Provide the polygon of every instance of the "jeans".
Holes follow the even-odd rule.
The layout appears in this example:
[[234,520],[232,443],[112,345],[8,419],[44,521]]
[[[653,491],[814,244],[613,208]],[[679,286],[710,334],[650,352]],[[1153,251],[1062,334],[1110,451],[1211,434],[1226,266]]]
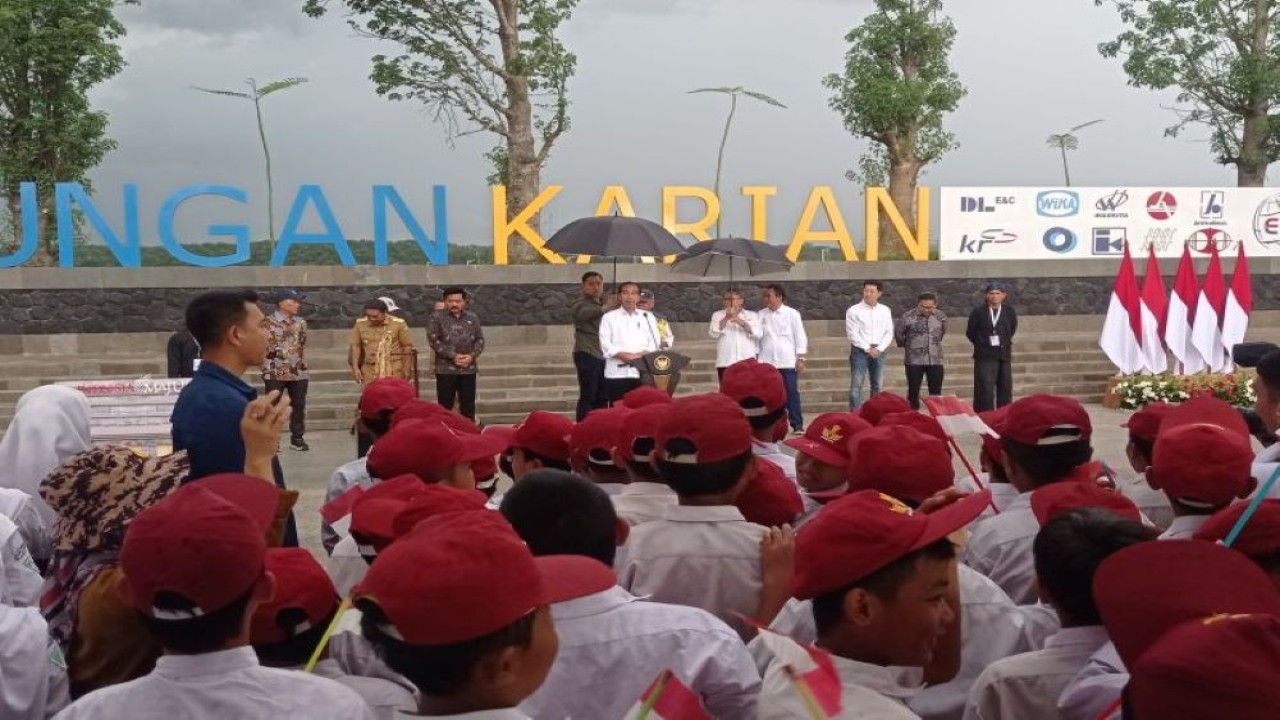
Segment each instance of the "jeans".
[[455,401],[460,405],[459,414],[474,421],[475,417],[475,406],[477,374],[449,374],[437,373],[436,380],[437,403],[452,411]]
[[991,410],[1010,404],[1012,400],[1012,383],[1011,360],[989,359],[976,359],[974,363],[974,400],[973,407],[975,411]]
[[804,425],[803,420],[800,396],[798,385],[798,375],[796,369],[778,369],[782,376],[787,396],[787,408],[790,427],[794,430],[802,430]]
[[943,365],[906,365],[906,375],[908,387],[908,400],[913,410],[920,410],[920,391],[922,380],[927,379],[929,395],[934,396],[941,395],[945,369]]
[[288,381],[265,380],[266,392],[278,390],[283,394],[287,394],[291,403],[290,432],[292,441],[297,442],[302,440],[305,433],[305,421],[306,399],[309,382],[307,379]]
[[604,379],[603,375],[605,364],[604,360],[582,351],[575,351],[572,356],[576,370],[579,389],[579,394],[576,410],[576,420],[581,421],[591,410],[606,407],[608,402],[604,392]]
[[870,386],[870,395],[874,395],[880,392],[883,373],[883,354],[879,357],[872,357],[867,351],[852,346],[849,358],[851,370],[851,382],[849,396],[850,410],[856,410],[862,402],[862,385],[869,374]]

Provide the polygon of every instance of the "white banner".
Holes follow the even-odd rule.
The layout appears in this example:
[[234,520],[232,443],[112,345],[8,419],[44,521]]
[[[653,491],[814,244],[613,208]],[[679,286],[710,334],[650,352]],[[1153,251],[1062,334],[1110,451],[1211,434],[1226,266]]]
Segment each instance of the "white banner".
[[1061,259],[1121,256],[1126,242],[1135,258],[1145,257],[1152,246],[1160,257],[1178,257],[1187,242],[1196,256],[1208,254],[1211,243],[1227,256],[1233,258],[1241,242],[1249,256],[1280,256],[1280,192],[1277,188],[953,187],[941,189],[940,258],[946,260],[1033,259]]

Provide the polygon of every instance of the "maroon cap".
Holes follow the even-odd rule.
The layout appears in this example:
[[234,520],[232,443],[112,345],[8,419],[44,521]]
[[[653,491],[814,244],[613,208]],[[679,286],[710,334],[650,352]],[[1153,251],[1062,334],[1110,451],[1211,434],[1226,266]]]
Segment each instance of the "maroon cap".
[[394,412],[406,403],[417,398],[417,391],[413,384],[401,378],[385,377],[372,380],[364,386],[359,403],[359,411],[362,418],[369,420],[376,419],[384,412]]
[[261,529],[265,536],[271,531],[279,504],[280,490],[273,482],[241,473],[221,473],[215,475],[207,476],[197,481],[204,489],[211,491],[245,511]]
[[878,426],[896,426],[909,427],[930,436],[941,440],[944,444],[948,443],[949,439],[941,424],[933,417],[914,411],[904,411],[884,414],[876,424]]
[[1151,402],[1131,415],[1121,426],[1129,430],[1130,435],[1148,441],[1155,441],[1162,422],[1175,407],[1175,406],[1165,402]]
[[388,480],[375,483],[355,500],[352,507],[351,532],[361,546],[361,555],[375,555],[391,543],[396,536],[392,528],[394,519],[411,499],[423,493],[429,486],[415,475],[407,474]]
[[1256,485],[1252,476],[1253,450],[1247,437],[1214,424],[1193,424],[1169,425],[1167,419],[1155,442],[1152,453],[1152,464],[1146,475],[1147,483],[1181,503],[1193,507],[1206,509],[1224,506],[1237,498],[1246,497]]
[[426,520],[383,552],[353,594],[357,601],[367,600],[377,604],[388,618],[382,631],[411,645],[448,645],[483,637],[508,626],[542,606],[599,592],[614,586],[617,580],[611,569],[597,561],[581,556],[551,556],[535,558],[504,517],[494,511],[474,511],[446,515]]
[[792,591],[797,599],[810,599],[846,586],[868,576],[902,557],[942,539],[972,522],[990,502],[990,492],[986,490],[970,495],[927,515],[917,512],[891,496],[870,489],[850,494],[830,502],[797,533],[796,562]]
[[[275,578],[275,592],[271,600],[257,607],[251,621],[250,640],[253,645],[267,645],[278,644],[318,626],[333,614],[341,601],[329,575],[308,549],[295,548],[270,548],[266,551],[265,567]],[[302,615],[291,625],[287,624],[288,617],[282,619],[280,614],[290,610],[301,611]]]
[[[1280,500],[1268,499],[1262,501],[1234,541],[1231,547],[1249,557],[1256,557],[1280,554]],[[1232,504],[1214,514],[1195,532],[1194,537],[1201,540],[1216,542],[1224,540],[1236,524],[1249,504],[1241,502]]]
[[451,411],[436,403],[415,398],[407,401],[400,405],[392,415],[391,424],[393,428],[406,421],[415,419],[441,421],[444,415],[452,414]]
[[1080,508],[1096,508],[1109,511],[1121,517],[1138,522],[1142,521],[1141,512],[1131,500],[1119,492],[1106,489],[1093,482],[1084,481],[1078,482],[1065,481],[1044,486],[1033,491],[1030,500],[1033,513],[1041,526],[1045,525],[1056,516],[1068,511]]
[[535,411],[528,414],[521,423],[509,430],[512,446],[522,448],[548,458],[569,462],[571,455],[569,439],[574,429],[574,422],[560,414],[544,411]]
[[854,413],[835,412],[820,415],[810,422],[803,436],[786,440],[784,444],[824,464],[839,467],[847,467],[850,461],[848,440],[861,432],[871,429],[872,425]]
[[457,488],[442,484],[424,485],[424,490],[407,501],[393,519],[392,532],[394,538],[399,538],[407,534],[419,523],[429,518],[454,513],[485,509],[487,498],[481,491]]
[[633,389],[624,394],[617,404],[630,409],[636,410],[653,405],[670,405],[673,401],[672,397],[665,391],[653,386],[644,385]]
[[951,457],[944,442],[910,428],[899,426],[877,426],[858,435],[849,442],[851,458],[848,468],[849,491],[876,490],[917,506],[935,493],[954,486],[955,475]]
[[1184,426],[1207,425],[1219,427],[1246,440],[1251,438],[1247,423],[1239,411],[1228,403],[1209,394],[1203,394],[1173,407],[1160,424],[1160,434]]
[[786,391],[781,374],[774,366],[751,359],[745,359],[727,367],[721,380],[719,392],[730,398],[740,406],[742,412],[749,417],[757,417],[767,415],[786,406]]
[[[183,486],[156,504],[142,511],[130,523],[120,555],[120,564],[124,577],[120,588],[127,603],[142,613],[160,620],[186,620],[220,610],[245,594],[263,574],[266,545],[262,528],[248,513],[197,482]],[[190,612],[156,607],[156,595],[163,592],[174,593],[194,605]]]
[[735,504],[747,521],[768,527],[794,523],[804,509],[803,501],[795,483],[788,478],[780,467],[769,461],[761,458],[754,458],[755,474],[735,499]]
[[412,474],[429,483],[437,473],[458,464],[469,464],[497,454],[506,448],[507,442],[501,435],[459,432],[448,427],[440,421],[424,420],[414,420],[401,423],[376,442],[368,453],[367,468],[372,477],[383,479]]
[[657,428],[669,411],[666,403],[646,406],[630,413],[624,417],[619,429],[618,444],[619,452],[629,461],[645,463],[652,461],[656,444]]
[[617,407],[593,410],[580,422],[573,426],[569,441],[571,456],[571,463],[574,467],[583,466],[613,467],[612,451],[619,445],[622,424],[633,411],[627,408]]
[[659,425],[655,439],[657,458],[663,461],[678,464],[702,465],[729,459],[751,452],[752,446],[751,428],[740,407],[725,395],[712,393],[685,397],[673,403]]
[[880,392],[873,395],[858,407],[858,415],[873,425],[878,425],[883,417],[888,414],[912,411],[910,404],[905,398],[890,392]]
[[1025,445],[1054,445],[1089,439],[1092,433],[1091,421],[1085,408],[1075,398],[1046,394],[1036,394],[1022,398],[1008,406],[999,431],[1002,437]]
[[1132,668],[1153,643],[1172,628],[1182,623],[1225,613],[1260,613],[1280,615],[1280,590],[1256,564],[1237,551],[1212,543],[1195,540],[1143,542],[1115,552],[1099,565],[1093,580],[1095,601],[1109,634],[1126,666]]

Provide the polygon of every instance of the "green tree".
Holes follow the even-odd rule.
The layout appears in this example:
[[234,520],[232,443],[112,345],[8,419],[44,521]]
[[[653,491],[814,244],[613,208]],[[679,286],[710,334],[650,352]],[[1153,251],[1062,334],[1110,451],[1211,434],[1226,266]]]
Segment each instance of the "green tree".
[[1275,31],[1280,18],[1280,0],[1095,0],[1095,5],[1113,4],[1127,28],[1115,40],[1098,45],[1101,55],[1111,58],[1121,57],[1130,85],[1157,90],[1176,89],[1178,122],[1165,130],[1166,136],[1174,137],[1192,125],[1208,127],[1210,146],[1219,163],[1236,166],[1238,186],[1263,186],[1269,164],[1280,158],[1280,114],[1275,113],[1280,101],[1280,42]]
[[245,92],[197,87],[193,89],[205,93],[253,102],[258,131],[262,147],[265,165],[265,173],[267,185],[268,227],[269,240],[273,248],[276,240],[275,230],[273,177],[270,153],[261,110],[261,100],[271,94],[296,87],[307,82],[307,78],[291,77],[272,82],[260,87],[254,78],[249,78],[245,81],[249,88],[249,92]]
[[[842,74],[829,74],[822,83],[833,92],[828,104],[840,115],[849,133],[872,142],[872,151],[859,162],[860,172],[851,172],[849,176],[866,178],[887,165],[889,193],[909,225],[914,225],[916,188],[921,171],[957,145],[952,134],[943,129],[943,116],[956,108],[966,92],[955,73],[951,71],[948,58],[957,30],[948,18],[938,16],[942,0],[875,0],[876,10],[844,37],[850,45]],[[886,222],[882,227],[882,236],[906,250],[895,228]],[[896,247],[885,254],[890,257],[901,254]]]
[[53,187],[56,182],[79,182],[88,187],[87,173],[116,145],[107,135],[108,119],[105,113],[94,110],[87,95],[90,89],[119,73],[125,65],[117,42],[126,32],[114,15],[115,0],[3,0],[0,4],[0,185],[12,234],[7,251],[12,252],[21,240],[22,212],[18,185],[26,180],[38,183],[40,244],[35,257],[36,263],[47,264],[56,259],[57,243],[53,227]]
[[[719,147],[714,184],[715,195],[719,199],[723,163],[725,151],[736,109],[739,96],[746,96],[775,107],[782,108],[787,107],[777,100],[765,94],[749,90],[741,86],[729,87],[705,88],[689,91],[690,94],[705,93],[729,94],[731,101]],[[723,212],[717,217],[716,228],[716,236],[720,237],[721,220]]]
[[[494,176],[508,180],[508,217],[517,215],[538,196],[542,171],[557,140],[569,129],[568,82],[576,69],[576,58],[557,37],[562,23],[568,19],[579,0],[333,0],[352,14],[348,24],[361,35],[398,44],[400,54],[374,56],[372,77],[377,93],[391,99],[422,102],[451,137],[485,131],[499,136],[501,152],[489,151],[488,160],[506,165],[498,168]],[[305,0],[304,11],[313,16],[324,15],[330,0]],[[519,261],[532,261],[538,256],[522,243],[511,255]],[[529,225],[539,228],[536,216]]]

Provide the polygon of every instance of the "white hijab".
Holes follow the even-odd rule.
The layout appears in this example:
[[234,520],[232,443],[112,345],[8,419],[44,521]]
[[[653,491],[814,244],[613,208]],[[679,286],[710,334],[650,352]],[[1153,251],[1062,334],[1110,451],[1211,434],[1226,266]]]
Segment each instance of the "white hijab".
[[45,385],[27,392],[16,403],[14,416],[0,443],[0,487],[15,488],[34,497],[42,518],[50,527],[56,520],[56,514],[44,503],[39,493],[40,483],[49,473],[58,468],[71,456],[91,447],[90,408],[87,398],[79,391],[65,386]]

